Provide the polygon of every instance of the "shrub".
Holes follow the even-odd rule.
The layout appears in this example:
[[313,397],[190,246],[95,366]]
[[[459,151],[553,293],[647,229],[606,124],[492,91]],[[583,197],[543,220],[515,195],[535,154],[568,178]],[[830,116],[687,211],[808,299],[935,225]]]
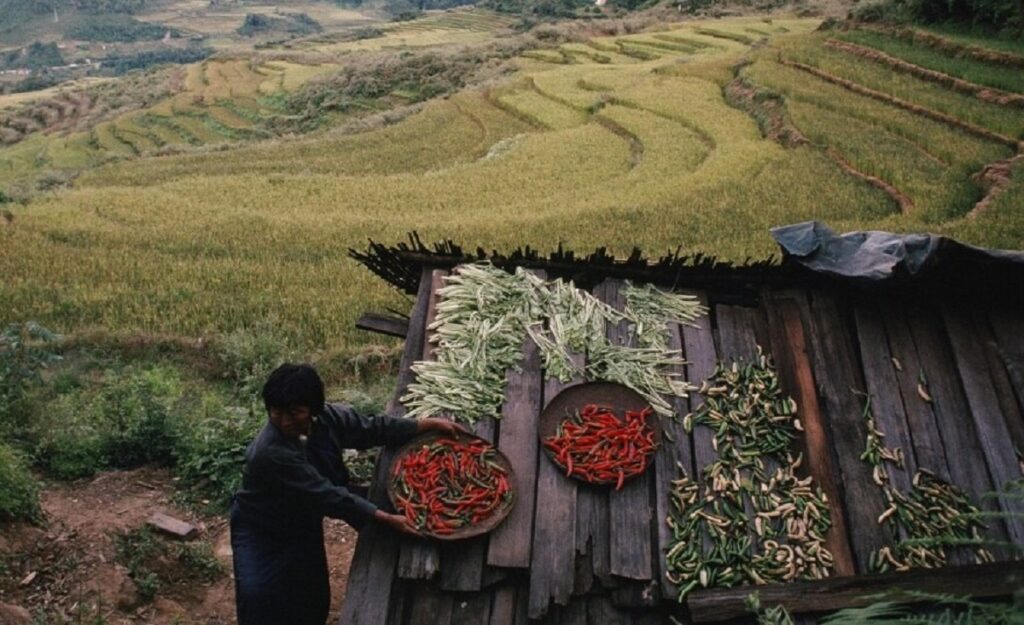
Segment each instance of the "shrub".
[[265,422],[263,411],[254,407],[249,409],[227,406],[215,395],[207,394],[199,399],[182,421],[182,433],[175,452],[177,464],[176,471],[182,479],[182,485],[194,498],[208,501],[210,506],[217,509],[224,509],[240,483],[247,445],[253,439]]
[[152,462],[168,464],[173,460],[178,428],[174,414],[174,406],[181,394],[179,377],[173,370],[162,368],[141,369],[130,368],[119,372],[108,371],[98,386],[77,388],[52,400],[40,413],[34,427],[35,453],[37,464],[57,477],[67,479],[89,476],[99,470],[110,467],[126,468]]
[[20,437],[26,426],[26,416],[29,408],[28,394],[31,388],[41,382],[40,371],[60,358],[52,347],[58,336],[34,322],[23,324],[12,324],[0,333],[0,427],[6,434]]
[[[124,14],[87,15],[69,25],[64,32],[68,38],[90,41],[109,42],[129,42],[160,39],[171,30],[161,25],[143,22]],[[176,31],[170,31],[176,36]]]
[[280,332],[276,323],[270,321],[253,328],[238,329],[218,339],[215,345],[215,351],[224,377],[234,384],[234,390],[239,397],[249,400],[258,395],[266,378],[272,370],[291,355],[287,340]]
[[39,484],[29,470],[28,463],[17,451],[6,445],[0,443],[0,520],[38,520],[41,514],[38,498]]

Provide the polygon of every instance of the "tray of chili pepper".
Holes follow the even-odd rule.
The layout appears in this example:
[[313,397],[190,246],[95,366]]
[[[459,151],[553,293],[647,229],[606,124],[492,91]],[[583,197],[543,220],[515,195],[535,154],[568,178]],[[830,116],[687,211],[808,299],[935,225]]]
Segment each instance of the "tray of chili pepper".
[[644,472],[653,458],[654,451],[660,439],[660,425],[656,415],[643,397],[625,386],[604,382],[592,382],[569,387],[556,396],[545,409],[540,418],[540,435],[542,445],[550,459],[564,471],[567,476],[592,484],[611,484],[617,491],[629,479]]
[[441,540],[458,540],[487,533],[499,525],[509,513],[515,502],[513,471],[507,458],[489,442],[473,435],[461,433],[456,435],[428,432],[413,439],[400,448],[389,468],[388,495],[397,512],[404,515],[424,534]]

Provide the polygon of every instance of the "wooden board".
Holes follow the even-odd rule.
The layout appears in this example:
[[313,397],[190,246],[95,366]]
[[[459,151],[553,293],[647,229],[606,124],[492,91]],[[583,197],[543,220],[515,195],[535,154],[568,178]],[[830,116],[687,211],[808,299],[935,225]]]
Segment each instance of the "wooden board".
[[[698,386],[714,372],[718,361],[713,337],[711,319],[697,326],[682,326],[682,336],[686,361],[686,378],[693,384]],[[693,429],[692,435],[694,467],[694,473],[689,476],[693,480],[699,482],[703,469],[717,460],[718,456],[712,444],[713,434],[709,427],[698,426]],[[702,395],[693,392],[689,398],[689,411],[696,411],[703,403]],[[695,296],[702,306],[708,307],[707,295],[703,292],[682,290],[681,293]],[[702,540],[705,553],[709,553],[711,546],[710,536],[704,530]]]
[[[611,574],[611,563],[609,529],[609,495],[606,489],[577,484],[576,533],[575,537],[576,551],[574,567],[574,594],[583,594],[590,591],[596,578],[604,586],[610,586],[614,584]],[[593,294],[598,300],[607,301],[609,283],[603,282],[595,287]]]
[[905,307],[890,300],[885,300],[880,303],[881,315],[889,342],[891,356],[900,366],[895,375],[900,388],[904,411],[912,441],[913,453],[917,467],[928,470],[948,483],[951,479],[943,444],[932,405],[921,400],[917,393],[918,375],[921,370],[920,359],[913,335],[907,321]]
[[[943,315],[951,343],[962,385],[995,490],[1002,490],[1010,481],[1020,478],[1020,471],[1011,436],[988,367],[983,345],[973,327],[973,322],[968,310],[948,305],[943,307]],[[1000,506],[1004,512],[1011,513],[1003,519],[1011,539],[1016,545],[1024,545],[1024,506],[1020,500],[1012,497],[1000,497]]]
[[453,603],[451,594],[441,592],[431,583],[421,583],[415,587],[412,600],[407,600],[406,621],[409,625],[437,625],[451,622]]
[[858,306],[854,312],[863,372],[873,414],[878,428],[884,435],[882,445],[901,450],[904,455],[904,467],[900,468],[890,463],[884,464],[892,485],[902,493],[909,493],[913,476],[917,469],[911,438],[904,411],[903,401],[884,326],[876,309],[868,306]]
[[806,326],[810,316],[806,296],[801,292],[772,293],[766,300],[765,309],[767,313],[772,354],[778,371],[781,389],[795,399],[804,429],[802,440],[809,473],[828,498],[832,526],[826,537],[826,546],[834,558],[836,575],[854,575],[855,568],[846,521],[846,512],[839,475],[833,457],[831,437],[819,402],[815,378],[811,363]]
[[[647,471],[631,479],[619,490],[612,490],[609,494],[609,512],[610,568],[612,574],[623,578],[645,582],[653,578],[651,531],[652,515],[652,503],[650,499],[651,473],[657,468],[649,466]],[[606,303],[621,311],[625,308],[625,285],[619,280],[607,280]],[[609,338],[613,344],[631,346],[635,344],[623,321],[616,328],[610,329]]]
[[[393,578],[399,553],[397,540],[393,533],[371,522],[359,535],[351,563],[345,598],[341,608],[340,621],[349,625],[383,625],[388,622],[390,605],[394,596]],[[428,298],[430,289],[429,270],[425,270],[414,307],[410,315],[409,333],[401,361],[395,393],[388,405],[388,413],[398,417],[404,414],[404,408],[398,400],[405,392],[412,379],[411,364],[421,356]],[[379,456],[369,494],[371,501],[378,505],[386,505],[386,467],[390,465],[394,450],[385,449]]]
[[[474,592],[455,597],[451,606],[451,612],[450,625],[482,625],[488,623],[491,610],[492,597],[490,592]],[[442,625],[444,621],[434,621]]]
[[1024,412],[1024,315],[1018,310],[1012,310],[1006,306],[993,309],[989,313],[989,319],[999,350],[1000,357],[1007,369],[1020,409]]
[[488,621],[480,621],[481,625],[486,622],[489,625],[515,625],[516,621],[516,587],[511,584],[504,584],[494,590],[492,594],[491,611]]
[[[430,579],[436,574],[440,566],[440,553],[438,545],[432,541],[413,538],[402,537],[398,566],[399,577],[410,579]],[[438,291],[443,285],[443,277],[449,272],[439,269],[435,269],[430,271],[430,281],[425,318],[425,329],[422,336],[422,360],[433,360],[434,347],[431,341],[432,332],[428,329],[436,317],[436,308],[439,298]]]
[[[1010,374],[1007,357],[1013,358],[999,342],[987,317],[981,310],[972,309],[970,313],[979,346],[983,352],[988,365],[988,372],[994,388],[996,398],[1005,420],[1014,448],[1024,454],[1024,407],[1018,402]],[[1021,353],[1020,364],[1024,365],[1024,354]],[[1024,381],[1021,382],[1022,390],[1024,390]],[[1018,469],[1018,474],[1024,472]],[[1022,336],[1019,341],[1024,341]]]
[[542,399],[542,376],[539,350],[531,338],[525,338],[521,371],[508,371],[498,447],[509,459],[515,472],[516,489],[520,496],[516,506],[505,523],[491,535],[486,562],[491,566],[529,568],[532,540],[538,451],[539,447],[536,434]]
[[845,319],[837,303],[828,295],[816,291],[811,308],[810,341],[809,345],[816,379],[822,399],[821,406],[831,431],[831,438],[841,476],[846,513],[849,521],[847,527],[859,573],[868,571],[870,554],[885,545],[878,527],[877,518],[885,509],[884,497],[872,478],[872,466],[860,459],[865,445],[867,429],[862,414],[865,399],[855,393],[865,388]]
[[[457,543],[443,544],[441,550],[441,589],[448,591],[479,591],[484,584],[484,574],[489,535],[482,535]],[[491,443],[495,443],[497,427],[495,420],[491,418],[483,418],[475,425],[474,434]],[[515,497],[515,502],[509,513],[521,504],[515,471],[507,457],[499,450],[499,454],[510,467],[510,481]],[[505,519],[498,527],[508,524],[507,514]]]
[[[665,556],[673,540],[673,535],[667,521],[671,511],[671,503],[672,481],[680,477],[680,465],[690,476],[694,475],[693,451],[691,437],[682,426],[681,419],[662,419],[663,434],[662,445],[658,448],[655,458],[656,472],[655,483],[654,519],[656,526],[656,551],[654,563],[654,574],[661,585],[661,593],[666,598],[673,598],[679,590],[667,579],[665,567]],[[668,346],[673,350],[682,350],[682,332],[679,325],[670,322]],[[669,400],[675,408],[677,416],[685,415],[689,408],[688,398],[670,397]],[[704,317],[697,323],[710,324],[710,318]],[[680,366],[678,373],[685,373],[685,366]]]
[[[950,474],[950,481],[970,495],[974,503],[986,511],[995,512],[999,509],[997,502],[982,497],[994,489],[983,459],[979,454],[981,444],[969,413],[970,408],[964,395],[955,361],[941,317],[931,305],[919,302],[905,302],[908,322],[919,356],[921,371],[933,400],[930,404],[936,417],[936,422],[944,447]],[[988,527],[983,537],[996,541],[1009,541],[1009,536],[1002,520],[993,518],[987,520]],[[998,558],[1005,558],[1008,554],[1005,549],[994,546],[989,549]]]
[[[766,585],[757,587],[762,609],[783,605],[793,614],[808,612],[827,612],[849,607],[862,606],[885,600],[914,602],[921,600],[907,592],[948,593],[959,596],[992,597],[1009,595],[1024,586],[1024,562],[1014,562],[933,569],[922,569],[906,572],[839,577],[813,581]],[[716,622],[749,615],[745,602],[751,590],[745,586],[739,588],[698,590],[689,595],[687,603],[694,622]]]
[[[538,450],[536,457],[538,462],[534,528],[529,586],[528,614],[531,619],[541,618],[546,614],[552,600],[559,605],[567,605],[573,589],[575,559],[576,501],[576,482],[565,478],[554,464],[542,456],[543,452]],[[567,385],[552,379],[545,382],[543,395],[545,403],[557,395]],[[582,364],[583,355],[576,355],[577,363]]]
[[408,333],[409,320],[405,318],[377,313],[367,312],[360,316],[356,323],[356,328],[396,337],[405,338]]

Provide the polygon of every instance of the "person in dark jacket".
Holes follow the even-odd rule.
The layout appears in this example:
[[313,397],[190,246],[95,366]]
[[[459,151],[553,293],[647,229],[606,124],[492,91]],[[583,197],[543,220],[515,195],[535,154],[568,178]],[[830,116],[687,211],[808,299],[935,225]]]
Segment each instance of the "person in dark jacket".
[[270,375],[261,393],[268,412],[268,422],[247,450],[242,482],[232,501],[230,516],[238,625],[324,625],[329,611],[330,591],[322,522],[324,517],[340,518],[358,530],[370,522],[382,523],[403,534],[418,534],[402,515],[387,513],[365,499],[365,493],[349,486],[349,474],[342,460],[342,450],[401,445],[419,432],[431,430],[453,433],[463,428],[443,419],[408,420],[386,416],[365,417],[344,404],[325,404],[323,382],[313,367],[303,364],[283,364]]

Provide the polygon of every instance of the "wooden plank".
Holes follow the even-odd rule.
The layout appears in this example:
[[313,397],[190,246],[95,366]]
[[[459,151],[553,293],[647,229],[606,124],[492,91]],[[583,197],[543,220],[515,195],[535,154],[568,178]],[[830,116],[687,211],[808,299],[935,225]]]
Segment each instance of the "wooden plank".
[[[689,476],[694,476],[694,461],[691,437],[682,426],[681,419],[662,419],[661,423],[664,436],[655,456],[655,492],[654,513],[657,532],[656,543],[655,573],[661,585],[662,595],[667,598],[675,597],[678,590],[667,578],[665,568],[665,556],[672,542],[673,534],[667,523],[671,510],[672,481],[679,478],[679,467],[682,466]],[[669,334],[668,347],[672,350],[682,350],[682,331],[678,324],[669,324]],[[669,399],[678,415],[685,415],[689,408],[687,398],[671,397]],[[706,317],[698,321],[702,324],[710,324],[710,319]],[[685,373],[683,365],[678,373]]]
[[650,608],[659,605],[661,596],[658,579],[644,582],[637,581],[621,585],[611,591],[612,604],[623,609]]
[[[444,543],[441,549],[441,589],[447,591],[479,591],[483,583],[483,575],[488,545],[488,534],[461,541]],[[490,417],[479,420],[474,429],[476,435],[492,443],[495,443],[496,421]]]
[[539,349],[530,337],[525,338],[521,371],[510,370],[507,374],[505,395],[498,447],[509,460],[515,474],[516,503],[506,520],[491,533],[486,564],[495,567],[529,568],[532,542],[539,444],[537,432],[542,399],[542,376]]
[[[971,313],[974,328],[977,333],[978,342],[985,355],[990,375],[995,391],[995,395],[1005,419],[1006,425],[1019,459],[1024,450],[1024,407],[1018,402],[1010,375],[1010,365],[1013,357],[1007,360],[1008,352],[1002,352],[989,320],[981,310],[973,309]],[[1024,365],[1024,352],[1019,352],[1019,362]],[[1019,340],[1024,343],[1024,335]],[[1024,383],[1022,383],[1022,391],[1024,391]]]
[[418,585],[414,594],[414,599],[408,610],[408,625],[436,625],[450,622],[453,608],[452,596],[437,589],[434,584],[428,583]]
[[605,596],[592,596],[588,598],[587,607],[588,619],[587,621],[589,625],[631,625],[632,621],[628,613],[615,607],[609,597]]
[[806,299],[801,292],[776,293],[765,299],[772,353],[779,377],[781,389],[796,400],[804,432],[801,442],[805,448],[806,468],[827,497],[832,525],[826,537],[826,546],[833,556],[836,575],[855,575],[855,567],[846,524],[845,504],[841,494],[841,485],[832,452],[832,445],[817,394],[817,388],[810,361],[804,319],[809,316]]
[[[696,327],[690,326],[681,326],[686,362],[687,380],[698,386],[705,380],[709,378],[716,368],[718,360],[712,332],[712,323],[710,319]],[[713,434],[710,428],[698,426],[693,429],[692,436],[694,467],[694,473],[689,477],[700,484],[704,468],[715,462],[718,456],[712,444]],[[703,397],[697,393],[691,393],[689,399],[689,410],[696,411],[703,403]],[[707,307],[708,301],[706,293],[699,291],[682,290],[681,293],[695,296],[702,306]],[[704,553],[709,553],[711,548],[711,539],[707,531],[702,531],[702,538]]]
[[[1020,478],[1020,470],[1005,416],[998,401],[995,387],[989,371],[983,345],[974,329],[971,317],[965,309],[946,305],[943,309],[943,315],[968,405],[995,490],[1001,490],[1012,480]],[[1012,513],[1004,519],[1011,540],[1018,545],[1024,545],[1024,506],[1020,500],[1012,497],[1000,497],[1000,506],[1004,512]]]
[[[390,604],[394,596],[393,578],[399,553],[398,542],[392,531],[371,522],[360,532],[351,563],[345,597],[341,609],[340,622],[349,625],[383,625],[388,622]],[[421,356],[430,283],[427,268],[421,277],[419,292],[410,316],[409,335],[407,336],[399,370],[395,394],[388,403],[387,412],[395,416],[403,416],[405,411],[399,400],[413,379],[411,364]],[[378,505],[386,505],[386,470],[395,452],[386,448],[379,455],[369,493],[371,501]]]
[[544,624],[557,625],[587,625],[587,604],[584,598],[572,599],[568,606],[552,609],[544,620]]
[[[589,592],[596,578],[605,588],[615,584],[611,574],[611,550],[609,532],[609,496],[606,487],[594,487],[577,483],[576,533],[576,553],[574,571],[574,594],[580,595]],[[593,291],[593,296],[604,302],[608,302],[610,282],[604,281],[596,286]],[[617,328],[610,331],[618,335],[621,331]]]
[[[398,565],[398,576],[407,579],[430,579],[437,573],[440,567],[440,551],[436,542],[416,538],[402,537]],[[448,272],[444,270],[436,269],[430,271],[430,281],[425,320],[425,330],[422,337],[422,360],[434,360],[434,346],[431,341],[432,333],[429,328],[436,316],[436,308],[439,298],[438,291],[443,285],[443,278]]]
[[[621,489],[609,491],[609,521],[610,569],[612,574],[623,578],[645,582],[653,578],[651,533],[652,513],[652,503],[650,499],[650,469],[625,483]],[[606,303],[620,311],[625,308],[624,284],[617,280],[607,280]],[[634,343],[623,321],[615,328],[609,328],[609,339],[613,344],[630,345]]]
[[[576,481],[565,478],[556,465],[538,448],[538,464],[534,528],[529,586],[528,613],[530,619],[538,619],[545,615],[552,600],[559,605],[567,605],[573,589],[576,538]],[[545,405],[569,384],[564,384],[555,379],[545,381],[543,396]],[[576,362],[582,366],[583,355],[575,355]]]
[[[932,400],[931,404],[945,451],[951,482],[966,492],[977,506],[994,513],[1000,509],[994,499],[983,499],[984,494],[993,491],[993,485],[980,452],[981,444],[972,421],[968,416],[969,407],[961,386],[954,356],[941,318],[932,307],[918,302],[906,303],[908,323],[919,355],[920,374],[924,375]],[[988,528],[982,536],[997,541],[1009,541],[1009,536],[1002,519],[987,519]],[[993,546],[989,549],[997,558],[1006,557],[1007,549]]]
[[881,317],[886,329],[891,356],[903,371],[896,370],[896,378],[900,388],[904,411],[911,437],[916,466],[928,470],[948,483],[951,479],[943,444],[934,412],[931,405],[921,400],[917,393],[918,375],[921,370],[920,359],[911,329],[907,322],[905,307],[896,301],[884,300],[880,302]]
[[[464,595],[456,595],[452,601],[450,625],[480,625],[488,623],[491,610],[492,597],[490,592],[475,592]],[[444,621],[434,621],[443,624]]]
[[862,416],[864,398],[855,395],[855,391],[863,391],[864,385],[857,362],[852,340],[847,331],[846,319],[831,296],[819,291],[815,294],[811,308],[810,343],[815,376],[822,399],[821,406],[832,433],[831,440],[842,479],[842,485],[848,519],[847,531],[851,540],[854,556],[860,572],[868,572],[870,554],[884,546],[883,534],[879,531],[877,518],[885,509],[883,495],[872,479],[872,466],[860,459],[866,440],[866,425]]
[[488,622],[487,620],[488,625],[515,625],[516,601],[516,587],[511,584],[505,584],[496,589],[493,594],[491,612]]
[[756,357],[757,340],[755,334],[755,315],[753,310],[746,307],[727,305],[717,305],[715,309],[719,332],[719,361],[752,362]]
[[884,326],[876,309],[866,306],[857,306],[854,311],[866,391],[870,397],[871,407],[877,426],[885,435],[883,443],[887,447],[900,449],[904,455],[904,468],[899,468],[890,463],[885,464],[892,485],[902,493],[909,493],[912,486],[911,479],[917,469],[911,438],[905,415],[903,402]]
[[1001,358],[1007,368],[1009,377],[1020,408],[1024,411],[1024,317],[1019,310],[1012,310],[1007,307],[997,307],[990,311],[989,317]]
[[[754,310],[745,307],[729,305],[716,305],[715,312],[718,329],[718,350],[720,362],[750,363],[757,359],[757,349],[754,325]],[[748,519],[753,519],[756,513],[753,503],[748,494],[742,494],[742,501]],[[772,458],[765,457],[764,461],[767,474],[772,475],[778,467],[778,463]],[[756,553],[759,549],[759,542],[751,526],[747,532]]]
[[[921,602],[921,597],[909,593],[913,591],[937,594],[953,594],[957,596],[988,597],[1009,596],[1024,586],[1024,562],[975,565],[912,570],[907,572],[863,575],[757,586],[762,609],[783,605],[793,614],[809,612],[829,612],[843,608],[863,606],[880,601]],[[744,602],[751,592],[750,586],[724,589],[696,590],[689,595],[687,604],[695,622],[714,622],[727,620],[749,614]]]
[[367,312],[360,316],[355,325],[359,329],[370,331],[396,337],[405,338],[408,333],[409,320],[405,318],[377,313]]

